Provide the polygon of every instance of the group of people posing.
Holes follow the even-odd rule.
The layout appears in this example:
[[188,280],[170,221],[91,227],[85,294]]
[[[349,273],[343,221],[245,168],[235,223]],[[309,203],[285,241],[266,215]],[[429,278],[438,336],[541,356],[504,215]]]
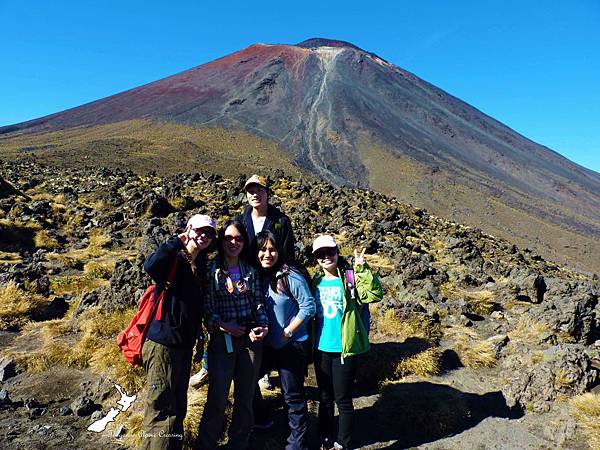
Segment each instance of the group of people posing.
[[[265,177],[254,175],[244,183],[248,204],[240,215],[218,226],[209,216],[197,214],[190,218],[184,231],[161,245],[146,261],[144,267],[159,288],[169,287],[163,305],[163,313],[151,323],[142,352],[148,384],[148,395],[144,418],[143,449],[173,449],[182,447],[192,356],[201,359],[204,352],[202,323],[209,334],[207,349],[208,393],[198,433],[197,447],[202,450],[215,450],[224,428],[226,406],[232,381],[234,385],[232,417],[228,433],[228,449],[246,450],[255,421],[268,421],[268,414],[257,383],[261,376],[273,370],[278,372],[288,418],[289,435],[282,449],[304,450],[308,448],[307,435],[308,420],[304,384],[309,362],[313,360],[319,394],[318,424],[322,450],[352,448],[353,386],[360,357],[370,349],[368,304],[381,300],[383,293],[380,283],[364,259],[364,249],[360,253],[355,250],[353,264],[342,257],[334,238],[329,235],[316,236],[312,246],[312,253],[318,266],[312,280],[308,279],[306,270],[295,263],[293,231],[288,217],[268,202],[270,191]],[[334,430],[334,403],[339,411],[338,425]],[[217,255],[208,262],[208,255],[215,250]]]

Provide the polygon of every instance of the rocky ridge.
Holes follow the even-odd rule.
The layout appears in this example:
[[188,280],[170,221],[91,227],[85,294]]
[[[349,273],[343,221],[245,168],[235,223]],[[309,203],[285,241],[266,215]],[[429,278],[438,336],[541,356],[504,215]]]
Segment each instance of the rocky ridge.
[[[408,402],[421,391],[405,391],[413,380],[435,382],[434,392],[450,380],[463,384],[464,395],[478,395],[477,402],[494,398],[494,408],[481,414],[470,398],[458,415],[444,409],[445,428],[432,430],[424,419],[425,434],[439,438],[467,429],[493,414],[507,419],[563,412],[566,399],[594,388],[599,382],[595,360],[599,357],[600,333],[598,298],[600,283],[597,276],[590,277],[561,268],[532,252],[474,229],[438,217],[375,192],[295,179],[273,172],[273,203],[281,206],[292,219],[298,243],[297,250],[301,263],[310,264],[310,242],[317,232],[335,233],[345,254],[363,244],[367,249],[367,260],[378,269],[387,292],[383,301],[373,313],[373,350],[360,381],[365,390],[374,389],[381,397],[373,408],[385,408],[396,394]],[[182,228],[189,214],[203,212],[221,220],[238,212],[246,201],[242,192],[244,177],[229,179],[210,174],[183,174],[168,178],[110,169],[59,169],[29,161],[3,163],[0,196],[0,250],[2,257],[0,285],[9,285],[49,300],[41,307],[28,313],[30,321],[61,319],[69,308],[73,321],[92,312],[112,315],[132,307],[149,281],[141,268],[144,259],[162,241]],[[28,394],[18,384],[26,386],[29,375],[17,358],[16,372],[2,382],[7,399],[0,406],[0,421],[27,407]],[[543,436],[546,442],[577,448],[579,436],[571,418],[562,416],[561,432]],[[16,334],[1,341],[3,353],[19,356],[14,343],[32,330],[7,329]],[[42,420],[73,401],[52,399],[38,407]],[[390,435],[388,440],[416,446],[430,441],[407,430],[405,437]],[[27,438],[4,434],[9,449],[39,438],[40,432]],[[88,391],[86,403],[101,404],[110,396]],[[363,437],[364,448],[381,448],[376,439]],[[83,432],[84,418],[72,423],[72,432]],[[430,371],[416,366],[425,357],[434,366]],[[410,417],[418,423],[427,411],[416,412]],[[115,377],[110,368],[95,377]],[[484,381],[472,382],[470,373]],[[115,442],[107,438],[107,449]]]

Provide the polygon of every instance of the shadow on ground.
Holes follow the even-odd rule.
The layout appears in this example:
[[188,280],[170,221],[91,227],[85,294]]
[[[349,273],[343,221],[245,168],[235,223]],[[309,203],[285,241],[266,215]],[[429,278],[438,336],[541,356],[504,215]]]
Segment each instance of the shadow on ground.
[[383,381],[398,378],[396,371],[398,364],[401,360],[411,358],[433,347],[435,345],[426,339],[411,337],[402,342],[384,342],[371,344],[371,349],[367,354],[360,356],[361,360],[360,366],[357,375],[357,395],[373,394],[377,392],[379,386]]
[[523,411],[508,408],[502,392],[492,392],[481,395],[463,392],[446,385],[425,382],[403,383],[385,385],[382,389],[380,398],[373,406],[357,410],[355,414],[355,445],[359,447],[384,442],[397,441],[383,449],[398,449],[416,446],[462,432],[476,425],[487,417],[497,417],[513,419],[522,417]]

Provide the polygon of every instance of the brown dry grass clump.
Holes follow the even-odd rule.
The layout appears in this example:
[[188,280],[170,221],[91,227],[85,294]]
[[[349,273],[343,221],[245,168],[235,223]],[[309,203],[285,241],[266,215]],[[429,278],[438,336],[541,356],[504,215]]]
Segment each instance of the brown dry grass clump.
[[591,393],[586,393],[572,398],[570,402],[570,407],[571,414],[577,421],[579,425],[588,439],[588,444],[592,450],[600,450],[600,395]]
[[432,347],[413,356],[401,360],[396,367],[395,374],[399,379],[411,375],[426,377],[433,376],[439,374],[441,366],[441,350],[437,347]]
[[65,276],[57,277],[50,279],[50,285],[53,292],[58,295],[69,294],[74,296],[78,296],[82,294],[93,290],[108,283],[103,279],[85,275],[67,275]]
[[29,322],[31,315],[39,308],[48,304],[48,300],[39,295],[27,292],[21,289],[13,282],[9,282],[0,287],[0,330],[19,330]]
[[18,252],[6,252],[0,251],[0,264],[12,264],[10,265],[18,264],[22,262],[22,258]]
[[499,308],[499,305],[494,301],[495,297],[494,293],[488,290],[468,290],[459,288],[452,283],[447,283],[442,286],[440,291],[444,297],[455,299],[463,298],[466,302],[471,313],[482,315],[488,315]]
[[92,258],[106,258],[109,253],[109,248],[112,242],[110,237],[105,234],[102,230],[94,229],[89,233],[89,242],[86,248],[78,250],[72,250],[64,253],[56,254],[49,254],[48,257],[51,260],[56,261],[68,267],[76,268],[80,268]]
[[100,260],[98,261],[90,261],[84,265],[84,272],[88,277],[92,278],[109,279],[114,269],[115,265],[115,260]]
[[137,449],[141,447],[142,440],[143,422],[144,417],[143,412],[138,412],[127,415],[128,412],[120,414],[117,418],[117,423],[125,425],[126,433],[123,438],[123,443],[129,448]]
[[[36,328],[40,328],[43,341],[40,349],[18,357],[25,366],[27,371],[33,373],[40,373],[57,364],[69,367],[84,368],[90,367],[98,372],[107,374],[116,381],[128,391],[138,391],[143,387],[144,383],[143,369],[131,366],[123,357],[116,343],[116,336],[129,322],[135,311],[131,309],[112,313],[101,313],[96,309],[89,309],[77,318],[73,318],[46,322],[42,324],[36,324]],[[25,331],[33,331],[32,326]]]
[[520,317],[514,329],[508,333],[511,341],[521,341],[530,344],[536,344],[540,343],[542,335],[550,331],[550,327],[546,323],[532,319],[530,315],[526,314]]
[[199,426],[206,400],[207,391],[207,387],[205,386],[199,389],[190,389],[188,392],[188,400],[187,413],[184,422],[184,446],[192,448],[197,438]]
[[397,314],[395,310],[389,309],[378,315],[375,324],[378,332],[388,336],[399,337],[405,339],[412,337],[421,338],[434,341],[441,337],[441,329],[439,324],[435,323],[429,318],[421,315],[401,316]]
[[37,224],[33,222],[28,222],[14,221],[7,219],[0,219],[0,242],[2,251],[18,252],[25,248],[31,248],[35,246],[34,240],[36,232],[40,230],[41,227]]
[[474,368],[493,367],[498,359],[493,344],[481,338],[477,332],[467,327],[455,325],[447,328],[444,332],[445,336],[451,341],[452,348],[457,354],[462,364],[467,367]]
[[35,233],[34,242],[36,248],[40,248],[48,250],[53,250],[57,248],[59,244],[57,240],[49,235],[49,233],[45,230],[40,230]]

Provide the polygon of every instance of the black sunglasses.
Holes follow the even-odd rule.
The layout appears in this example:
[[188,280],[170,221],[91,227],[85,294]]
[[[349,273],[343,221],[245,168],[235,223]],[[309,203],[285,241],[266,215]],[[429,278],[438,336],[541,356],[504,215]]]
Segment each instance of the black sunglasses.
[[314,254],[315,258],[318,259],[323,259],[327,257],[332,257],[336,255],[337,253],[337,249],[332,247],[328,248],[324,248],[317,250]]

